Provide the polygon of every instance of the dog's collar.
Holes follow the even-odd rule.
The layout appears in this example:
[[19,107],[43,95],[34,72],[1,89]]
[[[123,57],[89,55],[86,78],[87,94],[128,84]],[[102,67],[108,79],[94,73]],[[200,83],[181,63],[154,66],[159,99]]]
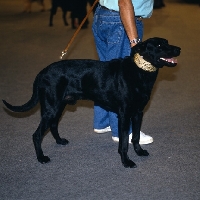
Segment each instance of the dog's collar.
[[146,61],[137,53],[134,55],[134,61],[138,67],[144,70],[145,71],[152,72],[154,72],[158,69],[155,67],[150,63]]

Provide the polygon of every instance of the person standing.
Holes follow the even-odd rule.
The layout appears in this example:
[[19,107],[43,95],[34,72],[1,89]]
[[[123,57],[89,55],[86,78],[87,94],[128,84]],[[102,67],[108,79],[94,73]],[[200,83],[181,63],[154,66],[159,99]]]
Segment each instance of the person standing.
[[[101,61],[108,61],[112,59],[119,58],[123,58],[130,55],[131,51],[131,47],[135,46],[143,37],[143,25],[142,18],[148,18],[152,15],[153,7],[153,0],[143,0],[139,1],[135,0],[99,0],[99,4],[95,12],[93,20],[92,29],[98,55]],[[112,130],[112,137],[113,141],[117,142],[119,141],[118,130],[118,121],[117,114],[103,109],[98,104],[94,103],[94,132],[99,133],[105,133]],[[153,138],[150,136],[140,132],[140,144],[148,144],[153,142]],[[131,143],[132,135],[132,130],[130,126],[129,137],[129,143]]]

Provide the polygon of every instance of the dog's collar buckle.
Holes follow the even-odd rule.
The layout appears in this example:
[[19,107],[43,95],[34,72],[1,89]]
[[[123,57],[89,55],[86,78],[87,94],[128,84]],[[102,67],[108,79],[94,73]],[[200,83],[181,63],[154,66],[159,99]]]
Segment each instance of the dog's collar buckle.
[[135,57],[133,58],[135,63],[136,63],[137,66],[145,71],[152,72],[154,72],[158,69],[155,67],[150,63],[146,61],[137,53],[133,56]]

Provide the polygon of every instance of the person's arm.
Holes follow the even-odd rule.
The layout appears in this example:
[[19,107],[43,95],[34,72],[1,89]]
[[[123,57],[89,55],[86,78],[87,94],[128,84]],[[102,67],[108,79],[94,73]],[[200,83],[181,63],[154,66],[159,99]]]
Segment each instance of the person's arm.
[[[131,40],[138,38],[137,30],[135,21],[134,8],[132,3],[131,0],[118,0],[119,10],[121,19],[125,30],[130,41]],[[131,47],[135,46],[136,44],[134,43],[130,43]]]

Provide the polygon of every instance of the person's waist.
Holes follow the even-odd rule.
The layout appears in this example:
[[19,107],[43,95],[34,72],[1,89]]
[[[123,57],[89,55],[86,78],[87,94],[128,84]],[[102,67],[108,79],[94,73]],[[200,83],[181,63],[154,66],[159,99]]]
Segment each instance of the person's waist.
[[[101,6],[100,4],[101,9],[106,10],[108,10],[112,12],[117,12],[117,13],[119,12],[108,8],[104,6]],[[134,17],[138,20],[142,20],[144,18],[141,16],[136,16]]]
[[119,13],[119,11],[116,11],[108,8],[104,6],[101,6],[100,4],[101,9],[106,10],[108,10],[112,12],[116,12]]

